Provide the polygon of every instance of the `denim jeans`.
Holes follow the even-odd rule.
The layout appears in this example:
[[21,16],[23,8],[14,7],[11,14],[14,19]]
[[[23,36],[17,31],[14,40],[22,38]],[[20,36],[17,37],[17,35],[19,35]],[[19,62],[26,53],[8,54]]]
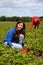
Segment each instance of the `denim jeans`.
[[[19,43],[14,43],[16,42],[13,43],[12,41],[12,45],[15,47],[13,48],[22,49],[23,39],[24,39],[24,35],[20,34],[19,41]],[[6,42],[8,41],[4,42],[5,45],[9,44]]]

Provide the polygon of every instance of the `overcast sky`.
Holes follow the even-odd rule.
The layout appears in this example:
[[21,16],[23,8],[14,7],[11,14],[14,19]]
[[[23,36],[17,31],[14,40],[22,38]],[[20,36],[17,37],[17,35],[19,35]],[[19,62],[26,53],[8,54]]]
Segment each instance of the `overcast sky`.
[[0,0],[0,16],[37,16],[35,15],[39,16],[43,16],[43,0]]

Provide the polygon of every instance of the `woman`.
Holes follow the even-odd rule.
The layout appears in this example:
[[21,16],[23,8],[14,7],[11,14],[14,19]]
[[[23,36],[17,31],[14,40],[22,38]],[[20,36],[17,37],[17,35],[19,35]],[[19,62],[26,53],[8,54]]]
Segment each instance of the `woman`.
[[25,23],[23,21],[19,21],[19,23],[18,21],[15,27],[16,28],[12,28],[9,30],[4,38],[4,44],[6,44],[10,46],[12,48],[22,49],[22,47],[24,44],[23,45],[23,40],[25,37]]
[[32,29],[33,25],[35,29],[38,29],[40,22],[40,20],[38,16],[34,16],[33,15],[32,20],[30,24],[30,29]]

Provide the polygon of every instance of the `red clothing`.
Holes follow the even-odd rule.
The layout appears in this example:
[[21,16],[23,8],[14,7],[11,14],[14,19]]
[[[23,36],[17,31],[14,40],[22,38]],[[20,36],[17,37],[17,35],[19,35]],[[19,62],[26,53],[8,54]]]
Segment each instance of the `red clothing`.
[[[33,18],[32,16],[32,20],[30,24],[30,29],[32,29],[33,25],[36,25],[36,26],[40,24],[40,20],[38,16],[34,16]],[[36,18],[37,20],[37,24],[35,24],[34,20],[35,21]]]

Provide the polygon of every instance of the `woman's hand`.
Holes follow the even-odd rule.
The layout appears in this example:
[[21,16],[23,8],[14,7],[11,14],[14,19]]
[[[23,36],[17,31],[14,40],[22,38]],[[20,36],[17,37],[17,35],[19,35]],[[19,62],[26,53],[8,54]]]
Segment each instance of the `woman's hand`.
[[14,48],[14,46],[11,46],[11,48]]
[[24,43],[24,47],[27,47],[26,43],[25,45]]

